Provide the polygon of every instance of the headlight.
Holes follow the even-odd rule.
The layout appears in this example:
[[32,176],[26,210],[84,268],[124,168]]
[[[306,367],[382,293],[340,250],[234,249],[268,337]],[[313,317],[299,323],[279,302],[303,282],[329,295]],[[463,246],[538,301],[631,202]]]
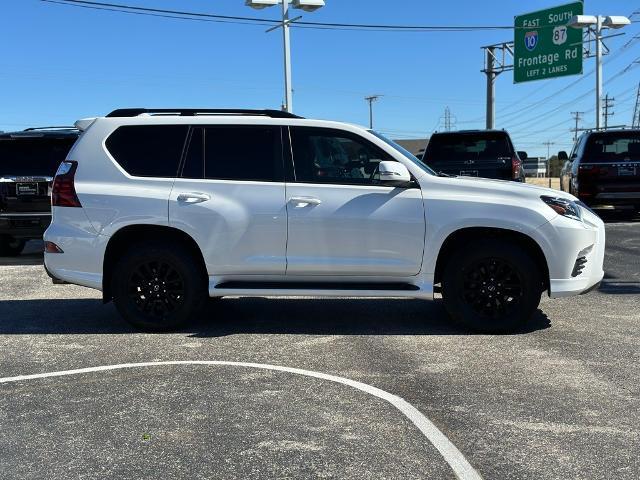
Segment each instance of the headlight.
[[543,201],[551,208],[560,215],[580,221],[582,220],[582,215],[579,206],[575,202],[566,199],[547,196],[540,196],[541,200]]

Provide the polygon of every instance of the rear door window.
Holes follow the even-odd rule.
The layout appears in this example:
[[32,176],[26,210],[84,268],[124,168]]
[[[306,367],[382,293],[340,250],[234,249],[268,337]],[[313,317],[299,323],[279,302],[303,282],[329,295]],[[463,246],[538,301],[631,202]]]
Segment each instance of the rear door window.
[[498,132],[493,133],[463,134],[439,134],[435,135],[431,138],[427,147],[423,161],[427,162],[434,161],[443,161],[462,162],[468,160],[474,160],[479,161],[511,158],[513,150],[507,136]]
[[585,149],[584,158],[584,162],[612,162],[635,161],[640,161],[640,132],[610,132],[591,135]]
[[188,130],[188,125],[146,125],[144,126],[121,126],[111,134],[106,141],[106,146],[109,152],[120,166],[131,176],[172,178],[176,176],[183,151]]
[[275,182],[284,181],[281,134],[280,126],[240,126],[222,125],[219,126],[193,127],[188,150],[186,154],[182,177],[200,179]]

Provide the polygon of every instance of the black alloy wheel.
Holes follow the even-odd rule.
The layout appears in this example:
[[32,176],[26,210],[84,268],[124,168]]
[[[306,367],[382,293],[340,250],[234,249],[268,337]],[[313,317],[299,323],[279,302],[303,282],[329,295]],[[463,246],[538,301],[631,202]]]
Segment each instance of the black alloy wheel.
[[473,264],[464,271],[464,281],[461,298],[475,313],[488,318],[499,318],[509,314],[517,306],[523,295],[523,287],[519,272],[505,260],[497,258],[485,258]]
[[453,320],[463,324],[474,331],[492,333],[507,333],[522,329],[538,307],[544,285],[542,274],[543,266],[537,264],[528,251],[512,241],[498,238],[474,240],[471,249],[466,245],[452,252],[444,268],[441,279],[443,301],[445,308]]
[[116,262],[111,279],[111,289],[115,305],[124,319],[138,328],[149,331],[167,331],[174,330],[182,326],[200,310],[208,296],[206,271],[194,254],[187,249],[168,242],[151,241],[146,243],[142,242],[134,245]]
[[185,291],[185,283],[181,273],[165,261],[145,261],[133,269],[129,278],[128,290],[132,299],[141,313],[157,318],[161,320],[181,307],[184,303]]

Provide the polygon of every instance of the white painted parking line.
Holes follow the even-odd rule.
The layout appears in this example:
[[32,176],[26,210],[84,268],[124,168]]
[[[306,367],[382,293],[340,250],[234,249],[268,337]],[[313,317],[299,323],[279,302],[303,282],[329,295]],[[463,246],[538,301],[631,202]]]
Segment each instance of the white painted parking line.
[[0,384],[46,378],[66,376],[133,368],[178,365],[198,365],[243,367],[285,372],[300,375],[321,379],[349,386],[386,401],[396,408],[415,425],[440,453],[444,459],[451,467],[458,479],[463,480],[482,480],[481,476],[470,464],[457,448],[429,419],[413,406],[400,397],[373,386],[346,378],[307,370],[266,364],[224,361],[161,361],[153,362],[131,363],[93,367],[37,374],[0,378]]

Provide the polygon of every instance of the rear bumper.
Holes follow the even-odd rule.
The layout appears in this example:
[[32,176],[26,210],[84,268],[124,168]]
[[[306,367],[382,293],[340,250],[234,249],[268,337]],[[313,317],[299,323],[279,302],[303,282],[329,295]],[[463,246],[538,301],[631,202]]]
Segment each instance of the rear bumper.
[[30,239],[31,238],[41,238],[51,222],[51,213],[0,213],[0,234],[5,235],[10,235],[16,238]]

